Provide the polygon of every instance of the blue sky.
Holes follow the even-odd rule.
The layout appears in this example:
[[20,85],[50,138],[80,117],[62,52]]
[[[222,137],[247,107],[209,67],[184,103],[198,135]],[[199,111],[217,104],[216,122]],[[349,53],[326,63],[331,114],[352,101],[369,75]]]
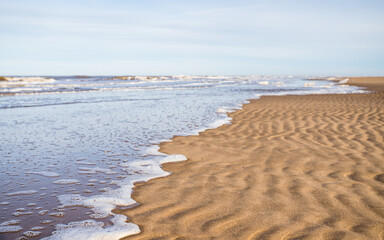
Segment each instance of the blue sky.
[[278,74],[339,75],[384,75],[384,0],[256,0],[252,1],[200,0],[110,0],[80,1],[0,0],[0,75],[68,75],[77,74],[100,75],[119,75],[218,74],[233,75],[262,74],[271,75]]

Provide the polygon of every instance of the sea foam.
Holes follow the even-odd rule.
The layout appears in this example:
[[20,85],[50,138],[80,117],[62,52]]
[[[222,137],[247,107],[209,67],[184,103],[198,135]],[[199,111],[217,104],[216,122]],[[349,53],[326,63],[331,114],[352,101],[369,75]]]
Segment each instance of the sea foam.
[[56,225],[56,230],[51,237],[43,238],[45,240],[66,240],[79,239],[96,240],[115,239],[119,239],[128,235],[136,234],[140,232],[140,231],[137,225],[130,223],[126,223],[127,218],[121,215],[117,215],[111,220],[115,225],[108,227],[104,228],[104,224],[100,222],[93,220],[88,220],[77,222],[72,222],[66,225],[60,224]]
[[32,174],[39,175],[47,177],[57,177],[61,176],[61,174],[54,172],[45,171],[41,171],[39,172],[26,172],[26,174]]
[[76,179],[60,179],[55,181],[52,183],[61,185],[76,184],[80,182],[80,181]]
[[30,195],[38,192],[35,190],[26,190],[24,191],[20,191],[8,193],[7,192],[6,196],[10,196],[23,195]]

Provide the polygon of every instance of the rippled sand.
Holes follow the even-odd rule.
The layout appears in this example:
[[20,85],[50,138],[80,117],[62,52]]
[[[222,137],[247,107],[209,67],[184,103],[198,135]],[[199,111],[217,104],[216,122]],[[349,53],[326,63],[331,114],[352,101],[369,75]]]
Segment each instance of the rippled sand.
[[263,97],[244,106],[243,109],[229,115],[233,118],[233,124],[204,132],[198,136],[176,137],[170,142],[161,144],[161,151],[170,154],[185,154],[189,161],[165,164],[164,169],[174,173],[167,177],[152,180],[148,183],[138,184],[132,197],[143,205],[124,211],[139,226],[143,233],[126,239],[224,239],[383,239],[384,225],[384,94],[380,93],[366,94],[292,96]]

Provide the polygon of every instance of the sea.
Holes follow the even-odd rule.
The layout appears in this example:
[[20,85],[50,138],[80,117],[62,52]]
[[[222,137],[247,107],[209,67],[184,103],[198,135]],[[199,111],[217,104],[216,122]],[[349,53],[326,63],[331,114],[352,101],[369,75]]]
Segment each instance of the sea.
[[295,76],[180,76],[13,76],[0,80],[0,239],[118,239],[127,235],[139,233],[140,229],[125,216],[113,213],[113,209],[126,209],[138,204],[130,197],[135,182],[144,182],[150,179],[171,174],[162,170],[160,165],[166,162],[187,160],[184,155],[166,155],[159,152],[159,143],[171,140],[173,136],[195,135],[207,129],[216,128],[231,121],[227,113],[239,109],[251,99],[256,99],[264,95],[297,95],[301,94],[358,93],[365,90],[341,84],[347,79],[333,77]]

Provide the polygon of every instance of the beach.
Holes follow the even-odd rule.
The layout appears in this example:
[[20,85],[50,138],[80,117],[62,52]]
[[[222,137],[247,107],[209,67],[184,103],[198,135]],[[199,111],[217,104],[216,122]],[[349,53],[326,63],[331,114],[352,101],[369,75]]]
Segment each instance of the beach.
[[0,195],[0,239],[13,239],[31,237],[38,237],[44,239],[62,239],[81,238],[118,239],[122,237],[140,232],[139,227],[125,216],[112,213],[112,209],[126,209],[137,203],[130,196],[135,183],[170,175],[160,167],[165,162],[185,160],[185,155],[168,155],[158,152],[159,144],[169,140],[174,136],[184,136],[195,135],[208,129],[216,128],[231,121],[227,114],[241,108],[250,99],[255,99],[267,95],[303,95],[319,93],[364,93],[360,88],[341,84],[331,76],[323,81],[313,81],[308,78],[321,78],[314,76],[201,76],[184,75],[180,76],[41,76],[7,77],[0,84],[0,133],[0,142],[7,142],[0,147],[0,151],[3,161],[0,161],[0,181],[3,182]]
[[[192,136],[175,136],[171,142],[160,143],[160,151],[167,154],[181,154],[187,156],[187,161],[163,164],[163,170],[173,173],[169,176],[150,180],[146,182],[136,183],[132,197],[138,204],[127,210],[114,210],[128,216],[129,220],[140,227],[141,234],[129,236],[123,239],[382,239],[384,235],[384,93],[380,91],[370,93],[356,94],[330,94],[275,96],[263,96],[244,105],[242,109],[228,114],[232,119],[231,124],[208,130]],[[382,90],[383,78],[374,79],[374,84],[368,83],[373,78],[350,78],[349,84],[367,87],[371,90]]]
[[103,240],[134,239],[180,240],[307,239],[384,239],[384,1],[349,1],[347,5],[339,1],[154,1],[35,1],[31,4],[22,1],[1,1],[0,92],[0,240]]
[[[373,120],[360,126],[348,118],[361,120],[379,116],[380,93],[370,94],[358,87],[339,84],[355,80],[351,78],[308,76],[185,76],[140,76],[124,78],[113,76],[43,76],[7,77],[0,83],[1,141],[8,143],[0,147],[0,179],[3,183],[0,196],[0,239],[34,238],[47,239],[116,239],[135,234],[140,238],[183,236],[190,239],[219,238],[235,238],[216,224],[230,225],[242,234],[248,235],[247,231],[268,231],[273,220],[257,215],[261,207],[280,212],[289,220],[291,216],[266,202],[280,206],[293,214],[294,202],[284,188],[296,183],[298,188],[308,189],[302,182],[312,183],[305,174],[297,179],[279,172],[279,168],[292,168],[299,177],[302,172],[302,168],[290,164],[312,163],[318,151],[323,155],[326,151],[307,139],[314,139],[334,150],[330,143],[343,146],[337,138],[353,133],[363,143],[373,140],[380,142],[382,133],[364,135],[359,132],[368,129],[378,131],[381,125]],[[335,129],[326,115],[335,121],[342,116],[353,131],[346,125]],[[366,93],[366,100],[343,98],[362,93]],[[361,108],[366,115],[361,117],[352,111]],[[373,178],[381,179],[379,163]],[[284,221],[267,210],[264,215]],[[255,221],[262,225],[248,226],[243,223]],[[332,111],[325,115],[314,116],[326,110]],[[334,133],[331,137],[318,135],[330,132]],[[169,228],[157,222],[165,220]],[[311,101],[313,96],[320,96],[319,100]],[[312,214],[297,212],[309,218]],[[172,165],[167,163],[187,160]],[[186,231],[182,234],[178,226]],[[130,215],[130,209],[137,214]]]

